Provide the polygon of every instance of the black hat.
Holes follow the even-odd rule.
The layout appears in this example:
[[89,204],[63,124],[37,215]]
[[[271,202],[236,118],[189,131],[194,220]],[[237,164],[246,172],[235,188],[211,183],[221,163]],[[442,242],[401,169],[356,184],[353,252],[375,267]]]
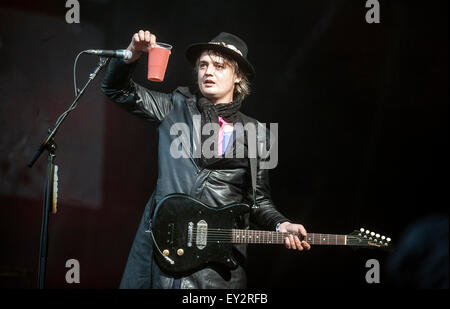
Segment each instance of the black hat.
[[253,67],[247,59],[248,48],[246,44],[243,40],[236,36],[230,33],[222,32],[208,43],[201,43],[193,44],[188,47],[186,51],[186,55],[190,63],[194,66],[196,63],[197,59],[204,50],[214,50],[229,56],[238,62],[239,66],[249,79],[252,79],[255,75],[255,71]]

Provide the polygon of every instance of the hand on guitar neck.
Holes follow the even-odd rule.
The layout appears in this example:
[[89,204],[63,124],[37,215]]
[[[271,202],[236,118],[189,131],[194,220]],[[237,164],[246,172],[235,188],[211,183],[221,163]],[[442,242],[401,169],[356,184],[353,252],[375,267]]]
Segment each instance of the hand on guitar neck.
[[[285,247],[289,249],[297,250],[301,251],[306,250],[310,250],[311,246],[305,241],[304,240],[300,240],[298,236],[297,236],[290,235],[290,236],[285,238]],[[300,233],[299,234],[305,238],[306,238],[307,234],[307,233],[303,225],[299,224],[296,224],[288,222],[284,222],[280,224],[280,232],[286,232],[296,234]]]

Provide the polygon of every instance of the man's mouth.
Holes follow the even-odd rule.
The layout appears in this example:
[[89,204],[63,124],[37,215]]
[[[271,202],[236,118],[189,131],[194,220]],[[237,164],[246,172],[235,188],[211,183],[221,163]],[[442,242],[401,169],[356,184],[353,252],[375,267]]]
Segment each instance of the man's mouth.
[[211,80],[205,80],[204,83],[206,86],[211,86],[215,84],[215,82]]

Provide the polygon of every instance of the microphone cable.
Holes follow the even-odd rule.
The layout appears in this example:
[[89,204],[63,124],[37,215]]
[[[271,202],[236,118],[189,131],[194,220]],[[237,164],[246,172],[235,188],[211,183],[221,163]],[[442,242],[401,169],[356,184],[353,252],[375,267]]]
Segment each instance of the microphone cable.
[[[87,49],[78,53],[75,59],[73,67],[73,75],[74,87],[75,97],[77,97],[77,96],[81,90],[77,88],[77,82],[76,73],[77,63],[79,58],[82,54],[87,53]],[[78,101],[73,104],[64,112],[59,116],[55,124],[56,128],[59,124],[69,112],[73,111],[77,106],[78,105]],[[110,58],[104,58],[102,66],[106,64],[109,59]],[[92,76],[88,77],[91,78],[91,77]]]

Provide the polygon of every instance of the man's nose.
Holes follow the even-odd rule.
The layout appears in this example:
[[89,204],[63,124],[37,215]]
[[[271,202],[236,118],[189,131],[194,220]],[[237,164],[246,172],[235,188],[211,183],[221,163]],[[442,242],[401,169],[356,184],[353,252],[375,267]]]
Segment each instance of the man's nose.
[[210,65],[209,65],[206,70],[205,73],[205,74],[210,75],[212,75],[214,71],[214,66]]

